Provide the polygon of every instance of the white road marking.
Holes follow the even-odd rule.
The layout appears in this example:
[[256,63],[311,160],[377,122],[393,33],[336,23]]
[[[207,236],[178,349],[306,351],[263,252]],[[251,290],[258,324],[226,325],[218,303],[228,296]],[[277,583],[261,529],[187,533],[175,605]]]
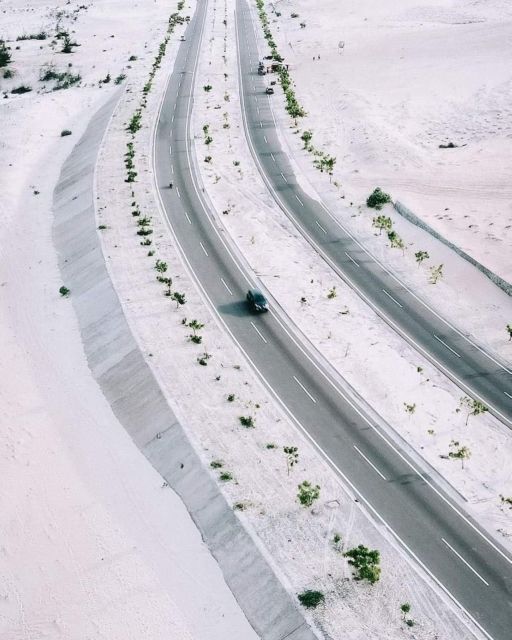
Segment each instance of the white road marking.
[[274,153],[270,153],[272,159],[275,163],[275,158],[273,154]]
[[446,546],[465,564],[486,586],[489,586],[489,584],[461,555],[443,538],[441,538],[441,539]]
[[264,127],[263,126],[261,120],[260,123],[260,128]]
[[254,96],[254,100],[257,102],[258,101],[256,96]]
[[251,324],[262,340],[265,344],[267,344],[267,340],[265,338],[259,330],[254,323],[254,322],[251,321]]
[[505,391],[504,390],[504,394],[508,396],[508,397],[512,399],[512,395]]
[[171,120],[173,122],[174,122],[174,118],[175,116],[173,113]]
[[298,380],[296,376],[293,376],[293,377],[296,382],[308,396],[316,405],[316,400],[300,381]]
[[233,294],[231,290],[227,284],[221,276],[221,281],[231,296]]
[[265,135],[263,136],[266,143],[268,144],[268,142],[266,136]]
[[260,110],[258,106],[257,109],[258,115],[260,115]]
[[438,335],[433,334],[436,339],[459,358],[461,358],[460,354],[459,354],[453,349],[445,342],[437,336]]
[[363,454],[361,450],[355,445],[353,445],[355,450],[359,453],[362,458],[375,470],[384,481],[387,481],[386,477],[382,474],[378,468],[373,464],[365,454]]
[[319,227],[324,234],[327,234],[327,231],[321,226],[319,222],[315,220],[316,225]]
[[192,225],[192,222],[187,212],[185,210],[185,215],[190,225],[191,223]]
[[202,242],[200,241],[199,243],[203,251],[208,258],[208,254]]
[[169,149],[169,155],[172,155],[172,147],[170,144]]
[[180,197],[181,199],[180,191],[179,193],[179,189],[180,188],[176,187],[176,191],[179,198]]
[[176,108],[176,103],[174,103],[173,110],[177,109]]
[[381,290],[397,305],[401,308],[403,308],[401,304],[402,303],[400,303],[384,289]]
[[358,267],[359,267],[359,264],[346,252],[344,252],[347,257]]
[[285,182],[288,183],[287,179],[286,178],[282,172],[280,174]]
[[303,202],[301,201],[299,197],[295,194],[295,196],[298,201],[301,205],[302,206],[304,206]]

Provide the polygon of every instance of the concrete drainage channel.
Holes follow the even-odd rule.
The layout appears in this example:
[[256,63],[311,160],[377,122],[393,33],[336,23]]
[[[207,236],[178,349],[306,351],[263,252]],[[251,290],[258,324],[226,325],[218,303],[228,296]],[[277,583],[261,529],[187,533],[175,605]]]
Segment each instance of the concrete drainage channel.
[[93,185],[95,164],[103,136],[118,99],[117,92],[92,118],[87,129],[64,164],[53,197],[53,237],[63,281],[71,291],[71,298],[78,321],[89,368],[118,419],[141,451],[183,501],[222,571],[226,581],[253,628],[263,640],[314,640],[319,637],[308,624],[289,593],[284,588],[255,542],[243,527],[224,498],[215,481],[204,467],[164,396],[151,370],[144,359],[131,332],[108,274],[96,227]]

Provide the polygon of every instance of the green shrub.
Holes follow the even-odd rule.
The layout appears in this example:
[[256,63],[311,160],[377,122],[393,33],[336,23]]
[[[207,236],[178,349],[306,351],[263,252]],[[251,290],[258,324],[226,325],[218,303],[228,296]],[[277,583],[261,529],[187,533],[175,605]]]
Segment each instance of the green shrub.
[[370,550],[363,545],[358,545],[358,546],[346,552],[343,556],[349,558],[348,562],[357,570],[356,580],[367,580],[372,584],[378,581],[380,577],[381,570],[379,565],[380,561],[380,553],[376,550]]
[[254,420],[252,416],[239,416],[239,421],[241,425],[247,428],[254,428],[255,426]]
[[20,85],[20,86],[15,88],[11,90],[11,94],[15,94],[19,95],[27,93],[32,91],[32,87],[24,85]]
[[324,594],[322,592],[313,590],[306,590],[298,595],[298,599],[302,606],[306,608],[315,608],[325,600]]
[[9,48],[7,46],[3,40],[0,40],[0,68],[5,67],[11,62],[11,56]]
[[66,286],[62,286],[59,288],[59,292],[62,297],[65,297],[69,295],[70,293],[70,288],[69,290]]
[[369,208],[374,208],[379,210],[387,203],[391,201],[390,195],[384,192],[378,187],[367,197],[366,203]]

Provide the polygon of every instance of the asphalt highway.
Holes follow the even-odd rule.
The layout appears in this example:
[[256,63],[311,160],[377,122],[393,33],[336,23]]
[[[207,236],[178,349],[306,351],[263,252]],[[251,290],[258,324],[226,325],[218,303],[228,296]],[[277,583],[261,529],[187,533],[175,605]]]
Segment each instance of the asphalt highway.
[[[172,232],[188,267],[209,304],[266,385],[301,429],[311,438],[374,518],[392,532],[404,549],[473,620],[487,636],[499,640],[510,640],[512,616],[512,562],[508,555],[482,531],[474,521],[457,506],[404,454],[395,447],[372,421],[364,407],[357,406],[323,367],[321,359],[304,347],[273,310],[263,315],[251,315],[244,301],[247,289],[255,284],[252,275],[246,272],[206,206],[195,173],[191,147],[190,119],[193,100],[195,74],[206,12],[206,0],[199,0],[197,10],[189,25],[164,97],[155,133],[154,161],[156,186]],[[258,86],[245,89],[266,100]],[[357,253],[353,259],[363,259]]]
[[245,117],[245,126],[255,160],[266,183],[284,212],[336,272],[393,328],[463,389],[469,395],[480,400],[507,426],[512,427],[512,371],[443,318],[441,314],[422,301],[369,253],[322,203],[309,197],[298,184],[286,154],[282,150],[276,131],[275,118],[272,109],[272,101],[283,99],[280,90],[270,97],[264,92],[271,79],[277,80],[277,74],[257,75],[258,53],[256,29],[252,15],[245,0],[237,0],[237,28],[242,107]]

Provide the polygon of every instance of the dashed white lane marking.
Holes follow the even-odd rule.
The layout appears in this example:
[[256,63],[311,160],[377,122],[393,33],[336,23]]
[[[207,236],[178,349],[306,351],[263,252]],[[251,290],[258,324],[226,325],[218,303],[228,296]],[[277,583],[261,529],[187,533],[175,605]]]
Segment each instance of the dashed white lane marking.
[[169,155],[172,155],[172,147],[170,144],[169,149]]
[[293,377],[296,382],[308,396],[316,405],[316,400],[306,388],[297,378],[298,377],[294,376]]
[[391,294],[384,289],[381,290],[395,303],[395,304],[401,308],[403,308],[401,303],[396,300]]
[[304,206],[303,202],[301,201],[299,197],[295,194],[295,196],[298,201],[301,205],[302,206]]
[[171,166],[171,172],[174,173],[174,169],[172,163]]
[[267,341],[263,335],[259,330],[254,323],[254,322],[251,321],[251,324],[262,340],[266,345],[267,343]]
[[260,110],[258,106],[257,109],[258,115],[260,115]]
[[221,281],[231,296],[233,294],[231,290],[227,284],[221,276]]
[[174,103],[173,110],[176,110],[176,105],[177,107],[176,103]]
[[275,158],[273,154],[274,153],[270,153],[272,159],[275,163]]
[[261,120],[260,123],[260,128],[264,127],[263,126]]
[[282,172],[280,174],[285,182],[288,183],[288,181]]
[[264,136],[265,143],[269,144],[268,143],[266,136],[264,134],[263,138]]
[[437,335],[433,334],[435,338],[436,339],[442,344],[459,358],[461,358],[460,354],[459,354],[453,349],[445,342],[440,338]]
[[508,396],[508,397],[512,399],[512,395],[505,391],[504,390],[504,394]]
[[182,198],[181,197],[180,192],[178,187],[176,187],[176,190],[178,197]]
[[173,113],[171,120],[173,122],[174,122],[174,118],[175,116]]
[[327,234],[327,231],[321,226],[319,222],[315,220],[316,225],[319,227],[324,234]]
[[344,252],[347,257],[358,267],[359,267],[359,264],[346,252]]
[[456,551],[444,538],[441,538],[442,542],[465,564],[486,586],[489,586],[489,584],[471,565],[463,558],[461,554]]
[[185,215],[190,225],[191,223],[192,225],[192,222],[187,212],[185,210]]
[[387,481],[386,477],[382,474],[378,468],[373,464],[365,454],[363,454],[361,450],[355,445],[353,445],[355,450],[359,453],[359,454],[378,474],[383,480]]
[[202,249],[205,255],[208,257],[208,254],[202,242],[201,241],[199,242]]
[[257,98],[258,97],[254,96],[254,100],[257,102],[258,102]]

